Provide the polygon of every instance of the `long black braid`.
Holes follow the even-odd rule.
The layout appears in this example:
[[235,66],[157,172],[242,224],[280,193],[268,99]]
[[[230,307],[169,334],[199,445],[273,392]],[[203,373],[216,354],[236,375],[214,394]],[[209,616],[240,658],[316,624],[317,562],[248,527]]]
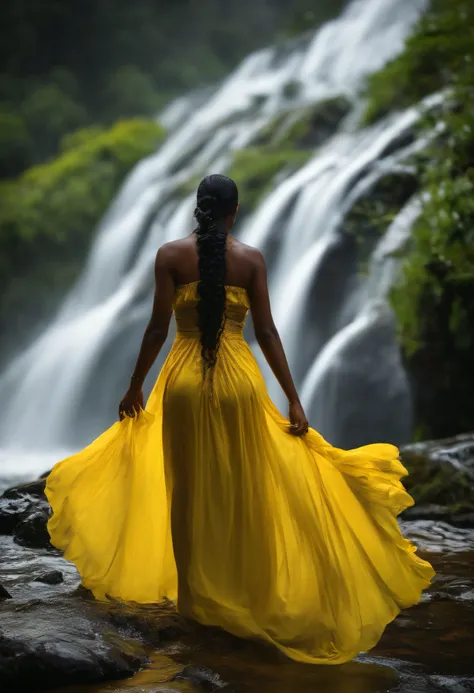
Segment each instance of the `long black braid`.
[[225,322],[226,290],[226,244],[227,234],[225,224],[225,218],[235,213],[238,202],[238,191],[235,182],[223,175],[215,174],[202,179],[197,191],[197,206],[194,214],[199,225],[196,230],[199,265],[198,302],[197,306],[204,374],[207,369],[215,367],[221,336]]

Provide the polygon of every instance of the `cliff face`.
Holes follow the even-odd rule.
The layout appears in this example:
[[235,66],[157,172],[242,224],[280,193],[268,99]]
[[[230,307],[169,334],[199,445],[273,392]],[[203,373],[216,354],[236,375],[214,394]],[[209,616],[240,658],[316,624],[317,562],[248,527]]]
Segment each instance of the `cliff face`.
[[397,317],[400,341],[415,397],[415,423],[417,438],[446,436],[474,429],[474,410],[472,403],[474,383],[474,200],[474,6],[467,0],[433,0],[430,9],[417,25],[402,54],[369,80],[366,118],[369,122],[394,109],[418,103],[427,95],[441,91],[446,93],[441,106],[421,121],[420,130],[433,135],[432,143],[414,162],[423,203],[421,216],[416,224],[407,251],[399,284],[392,290],[391,301]]

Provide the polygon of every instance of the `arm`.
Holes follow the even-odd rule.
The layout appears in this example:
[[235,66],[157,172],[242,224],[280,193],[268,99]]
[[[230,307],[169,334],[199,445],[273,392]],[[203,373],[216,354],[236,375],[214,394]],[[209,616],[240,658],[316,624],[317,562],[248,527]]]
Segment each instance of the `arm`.
[[289,401],[290,412],[289,417],[292,425],[289,432],[299,435],[306,433],[308,428],[308,423],[297,393],[289,368],[280,337],[272,317],[268,290],[266,266],[263,257],[260,252],[256,251],[256,261],[249,292],[250,304],[256,339],[266,359]]
[[172,311],[172,303],[175,291],[174,280],[169,266],[168,249],[165,245],[158,251],[155,262],[155,289],[154,300],[151,318],[145,330],[140,350],[131,380],[129,389],[119,405],[119,419],[123,419],[125,415],[133,416],[143,408],[143,399],[142,388],[144,380],[160,351],[167,337]]

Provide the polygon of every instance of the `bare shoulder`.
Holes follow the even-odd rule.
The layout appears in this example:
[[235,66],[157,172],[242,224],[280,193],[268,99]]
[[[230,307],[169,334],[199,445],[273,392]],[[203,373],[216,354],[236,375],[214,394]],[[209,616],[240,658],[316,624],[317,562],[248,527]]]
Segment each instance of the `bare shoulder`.
[[244,256],[252,264],[250,265],[257,267],[265,264],[263,255],[260,250],[254,247],[244,243],[234,238],[235,242],[236,240],[235,249]]
[[173,264],[175,260],[180,257],[185,249],[189,247],[190,244],[188,238],[184,238],[164,243],[158,250],[157,253],[157,261],[165,263]]
[[164,257],[170,257],[181,252],[185,248],[189,246],[189,242],[188,238],[183,238],[176,240],[167,242],[160,246],[158,253]]

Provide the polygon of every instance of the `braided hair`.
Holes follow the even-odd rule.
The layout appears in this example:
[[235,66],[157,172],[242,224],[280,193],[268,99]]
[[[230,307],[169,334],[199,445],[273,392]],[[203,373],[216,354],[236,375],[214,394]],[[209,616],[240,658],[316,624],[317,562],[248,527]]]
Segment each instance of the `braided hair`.
[[196,229],[199,264],[198,302],[197,307],[204,375],[208,369],[215,366],[221,335],[224,327],[226,298],[225,284],[226,278],[226,245],[227,233],[225,225],[225,218],[235,213],[238,203],[238,190],[234,181],[224,175],[214,174],[202,179],[197,191],[197,206],[194,214],[199,226]]

